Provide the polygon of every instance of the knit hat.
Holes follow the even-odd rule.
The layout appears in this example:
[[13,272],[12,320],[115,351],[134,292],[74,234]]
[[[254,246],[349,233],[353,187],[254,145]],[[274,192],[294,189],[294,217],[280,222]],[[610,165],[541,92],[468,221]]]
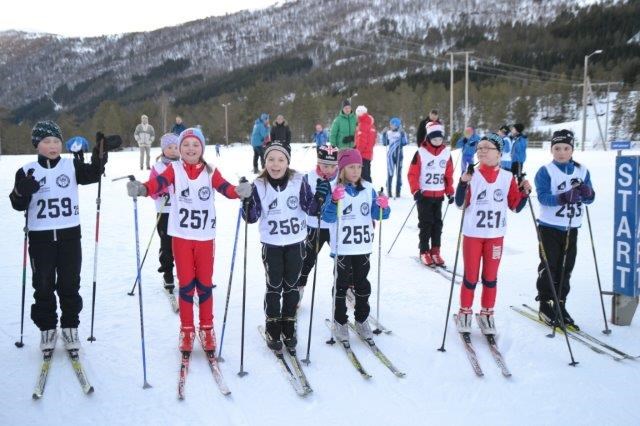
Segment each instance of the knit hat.
[[498,135],[495,133],[489,133],[487,134],[481,138],[481,141],[485,140],[490,142],[497,148],[499,152],[502,152],[503,147],[504,143],[503,138]]
[[351,164],[362,164],[362,157],[360,152],[355,149],[349,148],[341,150],[338,154],[338,167],[340,171],[344,169],[347,166]]
[[167,147],[172,144],[178,145],[178,136],[172,133],[167,133],[162,136],[160,140],[161,149],[163,150]]
[[551,140],[551,146],[560,143],[569,144],[573,149],[574,145],[574,135],[572,131],[564,129],[553,132]]
[[506,125],[502,125],[499,129],[499,131],[501,131],[505,133],[506,134],[510,133],[509,132],[509,127],[505,124]]
[[519,134],[523,132],[524,128],[524,125],[520,123],[516,123],[511,126],[519,133]]
[[34,147],[36,147],[41,140],[51,136],[60,139],[62,142],[62,136],[60,127],[54,122],[49,120],[44,121],[40,121],[36,123],[32,130],[31,136],[31,140]]
[[390,119],[390,124],[391,126],[396,128],[400,128],[402,124],[401,120],[397,117],[394,117]]
[[82,151],[87,153],[89,145],[88,141],[84,137],[80,136],[75,136],[66,141],[65,145],[68,151],[74,153]]
[[339,152],[338,148],[334,147],[330,145],[326,145],[318,148],[317,151],[317,161],[319,164],[332,165],[338,165],[338,152]]
[[205,147],[205,139],[204,135],[200,129],[196,128],[188,128],[181,132],[177,141],[179,148],[186,137],[194,137],[200,141],[203,151]]
[[367,113],[368,111],[366,107],[362,105],[360,105],[356,108],[355,113],[356,111],[356,116],[360,116]]
[[346,100],[343,100],[342,104],[342,108],[346,107],[347,106],[351,106],[351,103],[349,99],[344,99]]
[[260,116],[260,121],[268,121],[270,117],[269,118],[269,114],[265,113],[262,113]]
[[441,124],[437,122],[429,122],[426,126],[427,139],[432,140],[430,139],[437,138],[443,138],[444,140],[444,126]]
[[288,162],[291,163],[291,148],[289,144],[284,143],[280,141],[272,141],[267,144],[264,154],[265,159],[267,158],[270,152],[275,151],[281,152],[286,157]]

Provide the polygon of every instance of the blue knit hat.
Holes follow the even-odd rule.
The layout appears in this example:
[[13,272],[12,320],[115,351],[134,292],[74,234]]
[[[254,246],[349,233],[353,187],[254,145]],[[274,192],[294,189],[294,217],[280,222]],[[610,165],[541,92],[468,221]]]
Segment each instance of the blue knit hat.
[[400,128],[402,123],[400,119],[398,117],[394,117],[390,119],[390,125],[396,128]]
[[188,128],[181,132],[178,138],[178,147],[180,147],[184,139],[188,137],[194,137],[199,140],[202,146],[203,152],[205,148],[205,139],[204,135],[200,129],[196,128]]
[[178,136],[173,133],[167,133],[162,136],[160,140],[161,149],[163,150],[167,147],[172,144],[179,145],[178,142]]
[[31,136],[31,140],[34,147],[38,147],[37,146],[39,142],[47,137],[54,136],[62,141],[62,136],[60,127],[54,122],[49,120],[45,121],[40,121],[36,123],[32,130]]
[[71,138],[65,143],[66,147],[69,152],[87,152],[89,148],[89,144],[86,138],[79,136],[75,136]]
[[270,117],[269,118],[269,114],[265,113],[262,113],[260,116],[260,121],[264,121],[262,122],[268,121]]

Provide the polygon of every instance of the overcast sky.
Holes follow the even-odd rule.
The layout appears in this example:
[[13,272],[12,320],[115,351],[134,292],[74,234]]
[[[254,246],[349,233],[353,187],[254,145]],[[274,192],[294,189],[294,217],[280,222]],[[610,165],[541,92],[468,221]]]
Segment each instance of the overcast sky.
[[166,3],[148,0],[105,0],[101,1],[53,0],[9,0],[12,6],[3,5],[3,11],[0,15],[0,31],[12,29],[25,31],[53,33],[68,36],[92,36],[139,31],[147,31],[212,16],[217,16],[246,9],[255,10],[265,8],[278,2],[273,0],[178,0]]

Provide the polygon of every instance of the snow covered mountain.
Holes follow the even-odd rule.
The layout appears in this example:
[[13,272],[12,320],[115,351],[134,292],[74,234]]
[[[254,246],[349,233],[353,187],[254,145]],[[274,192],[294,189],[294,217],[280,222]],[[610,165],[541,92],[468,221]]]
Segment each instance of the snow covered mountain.
[[[143,100],[161,91],[177,96],[195,83],[214,79],[241,68],[267,62],[281,56],[293,56],[312,60],[312,69],[328,69],[354,61],[372,61],[372,55],[362,58],[362,53],[375,51],[373,62],[382,63],[408,54],[397,49],[401,38],[415,40],[419,45],[411,48],[419,54],[439,54],[458,43],[455,31],[458,26],[478,25],[489,33],[503,23],[542,22],[552,19],[562,11],[594,2],[589,0],[575,1],[497,0],[490,2],[471,0],[453,2],[446,0],[347,0],[299,0],[268,9],[207,18],[146,33],[133,33],[92,38],[69,38],[48,34],[35,34],[12,31],[0,32],[0,78],[3,82],[0,94],[0,104],[12,110],[44,98],[58,109],[91,109],[102,100],[118,96],[128,102]],[[384,76],[366,75],[371,78]]]

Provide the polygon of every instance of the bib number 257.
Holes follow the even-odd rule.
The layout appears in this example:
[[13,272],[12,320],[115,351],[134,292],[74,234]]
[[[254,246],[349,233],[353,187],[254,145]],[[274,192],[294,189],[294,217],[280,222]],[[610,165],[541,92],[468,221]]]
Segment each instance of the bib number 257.
[[[179,224],[181,228],[200,229],[206,229],[208,225],[209,218],[208,217],[209,213],[208,210],[191,210],[184,208],[179,209],[180,220]],[[210,227],[211,229],[215,228],[216,224],[216,218],[212,218]]]

